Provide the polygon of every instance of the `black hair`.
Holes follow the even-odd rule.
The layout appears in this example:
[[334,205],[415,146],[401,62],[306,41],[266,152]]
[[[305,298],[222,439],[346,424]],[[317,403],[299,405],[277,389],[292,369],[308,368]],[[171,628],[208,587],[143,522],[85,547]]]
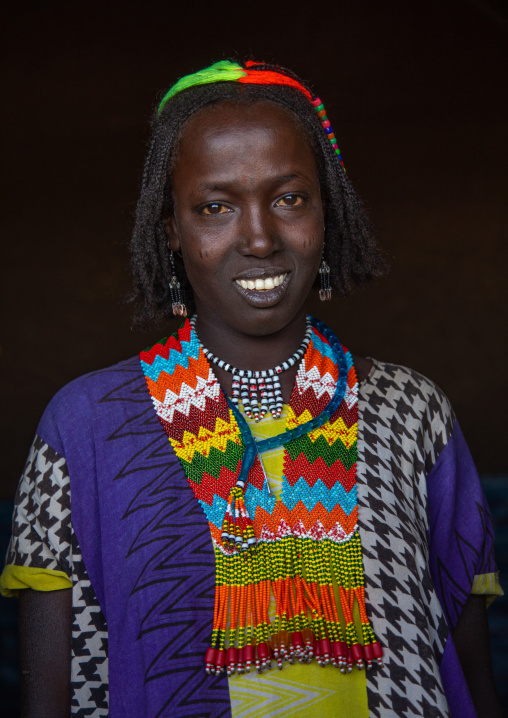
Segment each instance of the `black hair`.
[[[172,210],[171,171],[183,126],[192,115],[205,106],[228,101],[240,104],[268,101],[288,109],[296,116],[303,127],[316,158],[325,214],[325,258],[329,265],[332,287],[342,296],[385,272],[386,264],[375,241],[373,228],[364,206],[343,169],[312,105],[301,91],[284,85],[263,85],[232,82],[219,82],[191,87],[180,92],[167,102],[160,114],[156,110],[152,123],[152,136],[145,163],[131,246],[131,262],[134,284],[132,299],[136,305],[135,321],[143,325],[173,316],[168,284],[171,274],[170,255],[163,220]],[[189,313],[194,310],[194,297],[181,258],[174,253],[176,269]],[[291,72],[278,66],[262,65],[258,69],[275,69],[304,83]]]

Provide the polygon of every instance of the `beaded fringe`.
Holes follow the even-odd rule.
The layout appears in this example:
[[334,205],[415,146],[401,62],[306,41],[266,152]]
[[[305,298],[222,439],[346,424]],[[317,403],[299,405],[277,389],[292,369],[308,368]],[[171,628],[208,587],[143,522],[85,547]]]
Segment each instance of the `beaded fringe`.
[[[366,615],[361,547],[357,524],[356,470],[357,402],[358,384],[352,358],[329,329],[317,320],[311,320],[313,336],[297,372],[295,394],[288,405],[293,418],[283,433],[256,441],[237,407],[222,394],[189,320],[180,328],[179,333],[139,355],[154,406],[195,496],[205,510],[214,542],[216,563],[216,589],[212,638],[205,659],[208,674],[247,672],[254,666],[260,671],[271,666],[272,659],[281,669],[285,661],[308,663],[315,658],[322,667],[332,663],[346,674],[356,664],[359,669],[382,663],[382,651]],[[262,469],[255,467],[256,456],[279,446],[285,446],[284,470],[291,501],[298,501],[293,508],[281,498],[282,514],[272,513],[272,497],[255,529],[257,500],[251,496],[253,519],[246,507],[245,486],[259,492],[263,486]],[[358,634],[352,617],[356,601],[361,624]],[[268,610],[272,597],[275,605],[275,616]],[[311,490],[320,481],[318,490]]]
[[[259,542],[255,548],[239,553],[226,553],[216,546],[216,589],[212,638],[205,659],[207,673],[217,675],[226,670],[228,674],[249,672],[253,666],[260,672],[271,667],[272,659],[281,670],[284,661],[310,663],[314,657],[321,666],[334,665],[344,673],[351,671],[355,663],[359,669],[370,668],[375,661],[382,666],[382,649],[374,634],[366,613],[360,537],[357,531],[348,541],[341,543],[288,536],[273,542]],[[353,611],[355,599],[359,610],[362,636],[358,635],[353,619]],[[271,594],[275,600],[275,619],[271,622],[268,613]],[[339,607],[336,600],[336,590],[339,597]]]

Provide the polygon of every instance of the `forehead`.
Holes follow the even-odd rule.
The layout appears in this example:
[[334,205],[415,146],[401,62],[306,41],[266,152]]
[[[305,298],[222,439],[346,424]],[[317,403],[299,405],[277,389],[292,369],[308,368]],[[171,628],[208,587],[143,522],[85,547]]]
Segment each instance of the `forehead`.
[[183,127],[172,168],[173,183],[180,181],[195,181],[199,179],[198,175],[237,174],[251,171],[258,175],[262,173],[300,171],[305,174],[317,174],[317,163],[306,132],[297,116],[290,110],[270,102],[240,103],[232,101],[223,101],[203,108],[190,117]]

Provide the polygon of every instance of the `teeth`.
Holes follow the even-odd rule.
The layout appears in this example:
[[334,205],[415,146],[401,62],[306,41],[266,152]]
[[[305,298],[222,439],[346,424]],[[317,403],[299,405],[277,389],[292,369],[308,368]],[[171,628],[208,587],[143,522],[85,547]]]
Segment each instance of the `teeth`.
[[240,280],[236,280],[241,287],[245,289],[260,291],[264,291],[272,289],[282,284],[287,274],[282,274],[275,277],[270,277],[265,279],[247,280],[242,279]]

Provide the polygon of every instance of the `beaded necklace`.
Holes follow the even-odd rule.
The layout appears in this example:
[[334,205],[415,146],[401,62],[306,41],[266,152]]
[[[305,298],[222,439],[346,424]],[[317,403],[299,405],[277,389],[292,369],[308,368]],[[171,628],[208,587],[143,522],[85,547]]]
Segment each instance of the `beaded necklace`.
[[[268,410],[275,419],[279,418],[283,407],[282,392],[278,375],[292,367],[303,358],[312,334],[312,329],[309,318],[307,318],[307,327],[304,339],[298,350],[288,359],[272,369],[255,371],[239,369],[220,359],[200,343],[200,347],[207,359],[229,373],[233,374],[232,389],[232,396],[231,400],[236,407],[241,399],[243,409],[248,418],[253,418],[258,421],[263,419]],[[196,327],[197,314],[189,320],[194,331]]]
[[[237,407],[224,395],[188,319],[177,333],[140,354],[141,364],[157,415],[184,470],[189,483],[209,522],[216,562],[216,593],[211,644],[204,659],[208,673],[249,671],[253,664],[260,672],[274,660],[280,669],[285,661],[309,662],[315,658],[322,665],[333,664],[344,672],[381,662],[382,651],[367,617],[356,492],[356,457],[358,384],[352,358],[326,326],[312,318],[312,336],[298,371],[289,407],[285,433],[256,443]],[[259,452],[284,444],[284,471],[281,500],[277,502],[268,488],[259,458]],[[353,619],[355,602],[361,619],[361,636],[357,634]],[[268,610],[271,594],[275,600],[275,619],[270,621]]]

